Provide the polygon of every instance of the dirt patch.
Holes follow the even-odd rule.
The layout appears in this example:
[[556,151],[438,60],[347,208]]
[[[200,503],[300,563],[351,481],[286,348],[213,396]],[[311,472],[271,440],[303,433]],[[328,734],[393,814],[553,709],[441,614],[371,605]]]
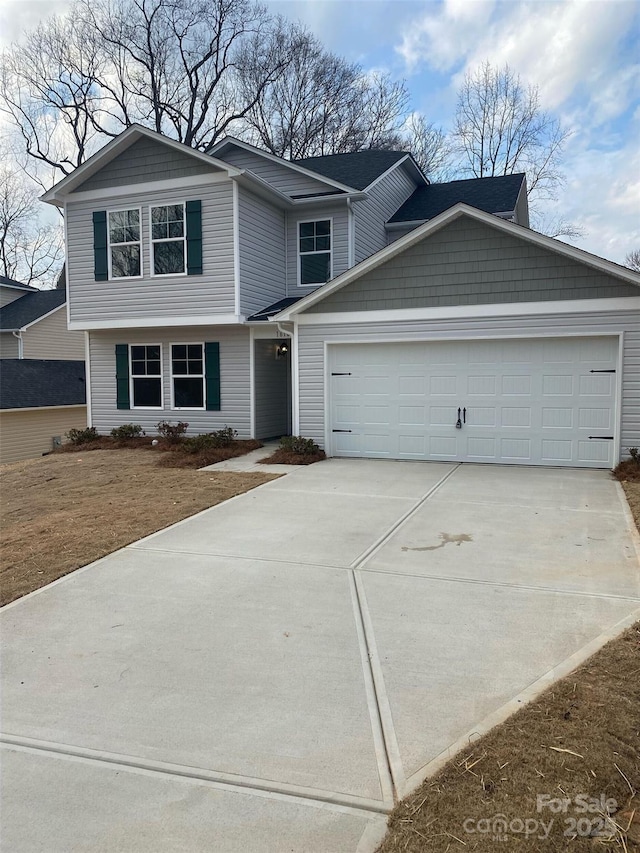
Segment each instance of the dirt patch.
[[[400,804],[390,816],[388,833],[378,853],[439,853],[472,850],[476,853],[517,850],[545,853],[587,853],[640,850],[640,739],[638,709],[640,705],[640,622],[618,639],[605,646],[583,665],[501,725],[474,742]],[[614,820],[608,819],[600,804],[613,799],[618,806],[609,805]],[[568,800],[566,811],[552,811],[549,800],[558,802]],[[592,810],[581,810],[581,795],[590,798],[584,801]],[[603,831],[601,838],[589,833]],[[532,831],[526,836],[525,825]]]
[[260,464],[278,464],[301,465],[307,465],[324,460],[326,456],[325,452],[321,450],[311,453],[297,453],[282,449],[278,449],[271,455],[263,459],[259,460]]
[[0,603],[5,604],[142,537],[277,477],[272,474],[174,470],[157,467],[158,455],[147,450],[93,450],[89,452],[53,454],[44,458],[14,463],[0,467],[0,542],[2,546],[2,562],[0,568]]
[[197,469],[246,454],[263,446],[259,440],[242,440],[233,442],[227,446],[219,448],[210,448],[194,453],[184,452],[178,444],[167,448],[171,452],[163,453],[158,462],[158,466],[164,468],[178,468]]

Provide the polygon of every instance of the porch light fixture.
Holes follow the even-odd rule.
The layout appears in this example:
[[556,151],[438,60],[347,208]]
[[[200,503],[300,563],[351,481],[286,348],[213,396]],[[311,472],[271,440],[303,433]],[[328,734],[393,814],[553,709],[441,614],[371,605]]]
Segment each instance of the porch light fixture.
[[289,350],[288,345],[283,343],[277,346],[275,353],[276,360],[279,360],[285,358]]

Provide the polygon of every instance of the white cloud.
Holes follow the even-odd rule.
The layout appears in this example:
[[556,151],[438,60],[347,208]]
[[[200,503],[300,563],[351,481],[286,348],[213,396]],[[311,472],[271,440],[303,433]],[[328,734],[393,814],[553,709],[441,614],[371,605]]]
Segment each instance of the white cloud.
[[63,14],[71,5],[71,0],[0,0],[0,45],[7,45],[14,41],[19,41],[25,31],[33,28],[42,20],[54,14]]

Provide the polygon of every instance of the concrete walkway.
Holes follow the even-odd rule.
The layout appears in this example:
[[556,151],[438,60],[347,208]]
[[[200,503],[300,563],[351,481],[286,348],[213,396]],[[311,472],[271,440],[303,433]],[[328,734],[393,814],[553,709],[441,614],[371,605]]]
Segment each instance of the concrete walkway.
[[618,485],[605,472],[360,460],[330,460],[287,475],[140,541],[3,609],[4,685],[2,714],[4,790],[2,848],[17,853],[216,851],[220,853],[367,853],[376,849],[392,805],[460,748],[573,667],[640,615],[640,585],[635,535]]

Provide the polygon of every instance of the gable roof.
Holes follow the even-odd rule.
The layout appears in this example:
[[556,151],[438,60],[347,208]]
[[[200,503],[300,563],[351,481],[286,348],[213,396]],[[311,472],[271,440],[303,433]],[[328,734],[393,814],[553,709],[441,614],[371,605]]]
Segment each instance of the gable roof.
[[57,183],[40,197],[42,201],[55,205],[62,205],[66,196],[77,187],[141,138],[146,137],[168,146],[201,161],[210,166],[226,172],[230,176],[242,175],[242,171],[210,155],[137,124],[133,124],[104,146],[71,173]]
[[276,302],[253,314],[247,318],[247,322],[264,321],[268,320],[273,316],[294,304],[304,297],[300,296],[296,296],[294,297],[288,297],[281,299]]
[[64,305],[66,301],[66,291],[61,289],[54,289],[28,293],[5,306],[0,309],[0,331],[10,331],[22,329]]
[[0,409],[11,409],[74,405],[85,405],[86,399],[85,365],[83,361],[61,360],[17,359],[1,359],[0,364]]
[[640,273],[525,227],[477,209],[463,203],[458,203],[346,271],[272,318],[276,323],[289,320],[366,273],[394,257],[460,217],[466,216],[529,242],[578,261],[636,286],[640,298]]
[[389,220],[389,223],[422,221],[431,219],[456,204],[461,202],[483,211],[494,214],[509,213],[515,210],[518,197],[526,177],[522,172],[512,175],[460,180],[418,187]]
[[37,290],[37,288],[22,283],[2,275],[0,275],[0,286],[4,286],[32,292]]
[[401,160],[408,156],[407,152],[386,150],[365,150],[358,152],[312,157],[293,160],[292,162],[326,177],[349,185],[359,190],[364,190],[373,182]]

